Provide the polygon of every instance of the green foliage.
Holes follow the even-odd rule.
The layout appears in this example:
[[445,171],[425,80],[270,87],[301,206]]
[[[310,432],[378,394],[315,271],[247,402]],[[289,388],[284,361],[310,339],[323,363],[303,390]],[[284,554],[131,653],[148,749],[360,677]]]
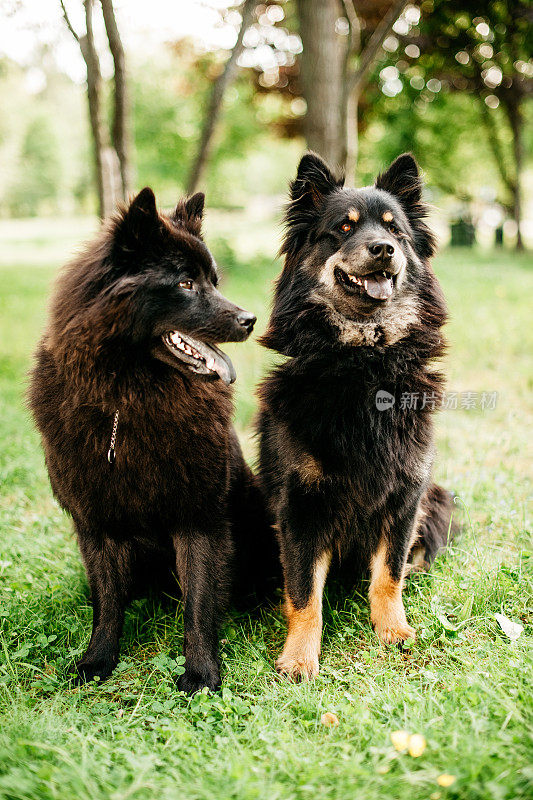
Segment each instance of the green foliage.
[[[445,76],[457,90],[477,90],[484,97],[493,92],[501,97],[519,87],[525,88],[529,73],[526,62],[530,59],[533,45],[533,33],[530,22],[530,4],[521,0],[491,0],[481,5],[469,0],[424,0],[421,5],[422,13],[418,29],[412,31],[416,41],[423,43],[419,65],[439,77]],[[486,71],[497,66],[503,77],[491,79]]]
[[36,216],[47,200],[54,207],[58,195],[61,176],[61,165],[59,156],[60,145],[48,117],[42,115],[31,120],[28,125],[23,139],[21,151],[21,167],[17,183],[11,190],[7,201],[10,214],[14,216]]
[[[365,182],[401,151],[412,150],[422,163],[432,186],[461,199],[478,196],[488,188],[509,206],[509,188],[501,178],[499,165],[513,178],[512,136],[505,101],[515,90],[527,94],[531,30],[523,4],[492,0],[482,6],[459,0],[423,0],[420,21],[406,34],[395,34],[399,46],[392,52],[383,52],[361,98],[359,181]],[[89,212],[96,207],[85,90],[60,75],[45,57],[39,65],[46,77],[46,87],[34,93],[28,89],[26,71],[7,59],[0,60],[0,104],[10,112],[0,118],[0,158],[4,167],[0,196],[0,215],[17,215]],[[213,84],[227,53],[198,54],[192,41],[185,41],[161,49],[147,61],[141,61],[134,51],[128,54],[133,112],[135,186],[152,185],[164,206],[172,205],[183,188],[198,144],[203,116]],[[245,205],[252,196],[285,193],[287,177],[304,145],[300,139],[283,139],[283,133],[294,130],[300,117],[291,108],[299,83],[290,68],[290,91],[282,84],[281,91],[264,91],[252,69],[241,70],[226,94],[203,185],[212,205],[229,208]],[[533,151],[533,104],[523,104],[525,162]],[[383,94],[383,68],[396,67],[403,90],[394,96]],[[281,27],[296,30],[295,5],[287,2]],[[486,129],[487,114],[500,146],[501,158],[496,160],[490,144],[496,137]],[[490,89],[489,70],[502,70],[502,83]],[[498,109],[486,105],[483,100],[492,93],[501,101]],[[104,86],[105,110],[110,117],[110,86]],[[478,30],[481,19],[489,23],[489,33]],[[464,51],[469,59],[463,65],[455,57]],[[409,45],[419,48],[419,56],[405,52]],[[262,30],[266,41],[275,29]]]
[[168,187],[184,184],[189,163],[194,153],[194,138],[200,119],[201,105],[191,102],[190,89],[187,97],[181,87],[181,75],[176,77],[176,63],[167,60],[166,64],[143,67],[133,73],[134,133],[137,161],[138,184],[157,186],[160,192]]
[[[396,46],[378,63],[366,102],[372,109],[373,118],[387,126],[391,141],[402,138],[402,147],[410,141],[412,148],[426,156],[431,178],[444,191],[465,198],[476,196],[482,186],[497,187],[500,203],[509,205],[516,178],[513,126],[529,120],[532,112],[525,102],[533,86],[533,66],[530,60],[533,36],[527,3],[496,0],[483,4],[461,0],[425,0],[420,5],[420,21],[396,37]],[[533,152],[533,136],[524,133],[525,157],[530,159]],[[375,90],[381,87],[393,96],[389,99],[382,95],[377,104]]]
[[[154,596],[133,602],[127,614],[120,663],[109,682],[76,688],[67,670],[89,640],[91,613],[87,585],[70,524],[51,497],[40,447],[22,399],[29,359],[44,324],[45,298],[51,279],[87,223],[71,221],[64,230],[35,220],[18,228],[0,254],[0,441],[0,799],[5,800],[172,800],[182,796],[192,800],[293,800],[393,797],[408,800],[515,800],[532,796],[531,752],[533,661],[533,556],[531,552],[528,465],[523,436],[531,417],[531,329],[527,299],[533,290],[532,256],[458,251],[443,253],[434,264],[450,304],[449,389],[500,392],[494,411],[448,411],[438,418],[437,479],[460,493],[464,534],[428,575],[414,575],[406,590],[406,608],[419,636],[406,651],[380,645],[371,631],[365,585],[356,588],[348,598],[329,586],[326,596],[322,668],[316,683],[295,685],[275,675],[272,664],[283,643],[285,625],[278,606],[259,609],[251,616],[232,613],[222,632],[223,691],[189,698],[177,693],[175,679],[182,669],[182,607],[173,598]],[[212,211],[207,218],[207,240],[214,243],[222,269],[231,262],[231,273],[224,276],[222,291],[258,314],[259,334],[265,327],[273,279],[280,268],[273,255],[278,237],[272,218]],[[253,455],[250,433],[254,389],[269,356],[252,341],[230,348],[237,370],[237,425],[249,456]],[[424,735],[428,747],[419,759],[393,749],[389,735],[398,728]],[[516,643],[506,638],[494,619],[498,612],[525,626]],[[325,727],[319,720],[329,710],[339,717],[339,727]],[[456,778],[448,789],[437,784],[443,772]]]
[[[209,99],[215,72],[221,66],[214,63],[212,56],[201,59],[188,59],[179,51],[166,53],[157,64],[139,66],[134,73],[134,113],[138,176],[138,185],[152,185],[162,197],[165,204],[175,203],[177,191],[183,189],[198,144],[204,112]],[[275,142],[259,121],[260,114],[249,72],[243,72],[227,91],[204,182],[211,204],[228,207],[244,204],[252,194],[284,191],[287,173],[294,148]],[[268,165],[259,164],[260,172],[254,171],[262,157],[268,160]]]
[[428,183],[446,194],[467,199],[477,195],[483,187],[498,185],[497,169],[490,157],[485,130],[480,127],[479,114],[468,95],[440,92],[432,97],[431,102],[417,104],[418,92],[406,83],[403,91],[393,98],[387,98],[379,92],[372,96],[371,103],[375,106],[365,134],[361,141],[358,176],[361,183],[365,184],[380,170],[402,152],[411,151],[422,166]]
[[3,168],[0,189],[0,214],[17,216],[71,212],[74,206],[86,209],[88,187],[91,179],[90,154],[86,116],[86,104],[81,87],[76,87],[64,76],[50,69],[46,73],[47,81],[45,88],[35,93],[28,90],[27,77],[23,69],[3,58],[0,62],[0,107],[10,110],[0,118],[0,159]]

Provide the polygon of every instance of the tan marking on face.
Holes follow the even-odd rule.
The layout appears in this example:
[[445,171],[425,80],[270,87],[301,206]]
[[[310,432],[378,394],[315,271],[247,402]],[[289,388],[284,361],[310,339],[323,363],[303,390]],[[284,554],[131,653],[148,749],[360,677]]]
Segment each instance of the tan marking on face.
[[360,212],[356,209],[350,209],[349,213],[348,214],[348,218],[356,224],[359,220],[360,216]]
[[406,273],[407,259],[402,250],[395,244],[395,250],[394,261],[397,267],[399,267],[397,274],[396,281],[396,289],[400,288],[404,280]]
[[278,671],[286,674],[295,679],[302,678],[312,679],[319,673],[319,658],[321,646],[322,620],[322,595],[331,559],[331,553],[326,550],[315,563],[313,578],[313,587],[308,603],[304,609],[296,609],[287,593],[285,597],[285,612],[288,623],[288,634],[282,653],[275,663]]
[[334,291],[336,288],[336,283],[334,275],[334,270],[337,266],[348,271],[347,265],[343,262],[338,253],[335,253],[329,257],[324,264],[319,274],[319,282],[330,291]]
[[393,215],[391,211],[387,211],[383,213],[382,217],[384,222],[391,222],[393,219]]
[[338,252],[332,254],[323,265],[318,276],[319,284],[327,290],[325,295],[319,290],[312,293],[310,300],[326,308],[331,321],[339,332],[339,340],[343,343],[355,346],[379,344],[385,346],[392,345],[404,338],[413,326],[419,322],[420,314],[416,297],[411,294],[398,294],[403,284],[406,273],[407,259],[399,248],[395,257],[400,268],[396,278],[394,293],[390,301],[382,308],[378,308],[367,321],[355,321],[346,317],[335,308],[334,299],[339,290],[334,273],[335,268],[338,267],[349,273],[353,271],[353,267],[343,261]]
[[381,640],[386,643],[393,643],[415,637],[415,630],[408,624],[402,599],[403,577],[398,581],[393,578],[387,563],[387,545],[383,538],[371,563],[371,579],[369,591],[370,609],[371,620],[376,632]]

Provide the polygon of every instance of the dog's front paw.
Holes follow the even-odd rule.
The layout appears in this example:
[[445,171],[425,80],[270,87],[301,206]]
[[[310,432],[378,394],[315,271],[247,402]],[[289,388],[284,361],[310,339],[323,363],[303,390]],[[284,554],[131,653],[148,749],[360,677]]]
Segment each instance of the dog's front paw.
[[386,625],[375,625],[375,630],[381,641],[387,644],[391,644],[405,641],[408,639],[416,639],[416,631],[406,621],[405,623]]
[[276,670],[280,673],[286,675],[295,681],[302,680],[312,680],[319,674],[319,663],[317,655],[301,654],[283,651],[276,663]]
[[108,678],[112,673],[116,665],[116,660],[107,658],[97,658],[93,659],[84,657],[73,666],[73,671],[76,683],[81,684],[91,681],[97,678],[102,681]]
[[210,666],[206,665],[199,668],[188,667],[186,664],[185,671],[178,679],[178,689],[190,695],[197,693],[206,687],[212,691],[217,691],[221,685],[220,671],[216,665]]

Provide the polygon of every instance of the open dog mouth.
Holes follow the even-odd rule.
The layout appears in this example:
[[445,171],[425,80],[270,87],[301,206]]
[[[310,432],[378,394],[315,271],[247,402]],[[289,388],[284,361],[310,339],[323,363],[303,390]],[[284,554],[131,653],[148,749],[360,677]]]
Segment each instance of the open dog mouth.
[[386,270],[377,271],[363,276],[358,276],[348,273],[337,266],[334,273],[336,280],[345,288],[353,292],[370,298],[374,300],[382,301],[386,300],[392,295],[395,282],[396,276]]
[[191,371],[198,374],[218,376],[227,385],[232,384],[237,377],[232,363],[228,356],[214,345],[209,345],[194,338],[177,331],[165,333],[162,338],[165,345],[173,354],[186,364]]

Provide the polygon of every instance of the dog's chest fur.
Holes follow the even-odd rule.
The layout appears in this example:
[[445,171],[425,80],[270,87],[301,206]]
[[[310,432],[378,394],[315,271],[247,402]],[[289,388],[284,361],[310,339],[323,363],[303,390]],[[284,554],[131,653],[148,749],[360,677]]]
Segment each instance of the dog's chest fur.
[[[260,432],[262,439],[262,468],[267,481],[280,492],[282,485],[291,475],[310,491],[333,495],[339,505],[354,506],[362,513],[370,514],[381,507],[392,492],[398,492],[417,475],[423,480],[428,477],[432,458],[432,427],[428,411],[400,409],[399,398],[403,392],[415,392],[428,380],[425,372],[394,370],[378,358],[369,366],[351,361],[328,370],[324,363],[308,364],[300,368],[298,364],[289,362],[264,383],[262,390],[263,408],[260,420]],[[397,398],[394,407],[379,411],[376,405],[376,392],[386,390]]]
[[114,408],[80,401],[56,370],[52,358],[43,347],[39,354],[39,394],[35,393],[32,404],[43,439],[52,487],[60,503],[77,519],[101,516],[108,528],[114,524],[122,528],[129,520],[137,528],[153,528],[155,519],[159,528],[191,523],[224,501],[229,481],[230,439],[232,404],[229,391],[217,384],[191,381],[187,384],[171,370],[166,381],[149,382],[134,398],[125,398],[119,408],[119,419],[116,442],[116,461],[112,466],[107,459],[113,425]]

